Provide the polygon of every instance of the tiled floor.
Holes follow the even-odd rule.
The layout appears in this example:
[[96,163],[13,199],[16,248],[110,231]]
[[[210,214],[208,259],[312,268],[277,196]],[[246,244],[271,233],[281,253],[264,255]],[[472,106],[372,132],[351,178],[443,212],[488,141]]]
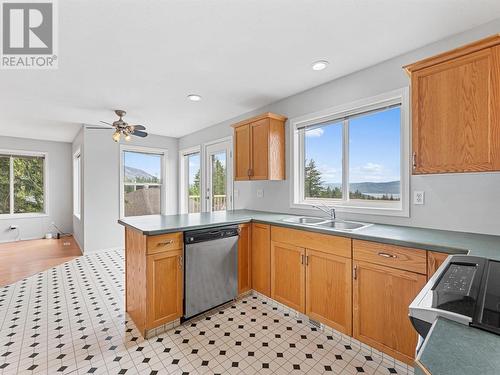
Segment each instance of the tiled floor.
[[148,340],[144,340],[124,312],[124,257],[122,252],[114,251],[85,256],[0,289],[0,374],[157,374],[236,374],[297,373],[318,374],[322,373],[345,374],[406,374],[406,367],[399,366],[392,360],[366,348],[360,348],[358,344],[340,335],[321,332],[300,319],[258,296],[249,296],[221,310]]

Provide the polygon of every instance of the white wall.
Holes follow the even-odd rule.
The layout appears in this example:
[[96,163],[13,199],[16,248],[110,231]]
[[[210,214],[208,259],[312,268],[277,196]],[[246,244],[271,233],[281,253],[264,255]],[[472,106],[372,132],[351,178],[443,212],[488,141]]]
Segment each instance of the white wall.
[[0,219],[0,242],[4,242],[13,241],[18,239],[17,232],[9,229],[10,225],[17,225],[19,228],[20,239],[31,239],[42,238],[51,228],[52,221],[59,227],[62,232],[72,233],[72,171],[71,144],[64,142],[43,141],[39,140],[0,136],[0,149],[46,152],[48,161],[48,168],[46,172],[48,177],[48,216],[33,218]]
[[[500,18],[492,22],[419,49],[290,97],[181,138],[178,146],[182,149],[231,134],[232,130],[229,125],[242,119],[267,111],[283,114],[291,118],[380,94],[409,85],[409,80],[401,67],[418,60],[459,46],[496,33],[500,32]],[[411,190],[425,190],[425,206],[410,206],[411,218],[399,218],[379,216],[344,215],[348,218],[375,222],[494,234],[500,234],[500,173],[462,174],[419,176],[411,176],[410,186]],[[244,208],[279,212],[304,213],[290,208],[290,180],[276,182],[271,181],[235,182],[235,208]],[[290,142],[287,138],[287,176],[291,163]],[[264,198],[257,198],[256,189],[264,189]],[[335,69],[334,61],[328,69]],[[289,132],[287,123],[287,137]]]
[[[110,131],[84,129],[83,134],[84,153],[83,166],[84,172],[83,183],[84,187],[83,191],[84,201],[83,207],[84,251],[89,252],[108,249],[124,248],[124,228],[116,222],[119,218],[119,208],[120,176],[119,172],[120,158],[119,145],[112,140]],[[166,180],[167,202],[167,214],[177,214],[178,206],[178,139],[162,136],[150,135],[143,139],[133,136],[133,141],[122,144],[167,149],[167,176]]]
[[80,204],[81,210],[80,214],[80,218],[74,216],[72,211],[73,234],[74,238],[82,250],[84,249],[84,184],[83,180],[84,172],[84,132],[83,127],[73,140],[72,147],[72,153],[71,155],[73,163],[73,156],[80,148],[80,163],[81,161],[80,169],[81,167],[80,176],[80,193],[81,191]]

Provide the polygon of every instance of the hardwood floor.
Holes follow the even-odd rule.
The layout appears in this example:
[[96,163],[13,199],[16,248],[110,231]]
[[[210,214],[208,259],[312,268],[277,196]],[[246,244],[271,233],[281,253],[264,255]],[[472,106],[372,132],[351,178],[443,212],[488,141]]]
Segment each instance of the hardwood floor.
[[73,259],[82,255],[80,248],[72,236],[59,239],[46,239],[32,240],[4,243],[0,244],[0,287],[13,283],[27,277]]

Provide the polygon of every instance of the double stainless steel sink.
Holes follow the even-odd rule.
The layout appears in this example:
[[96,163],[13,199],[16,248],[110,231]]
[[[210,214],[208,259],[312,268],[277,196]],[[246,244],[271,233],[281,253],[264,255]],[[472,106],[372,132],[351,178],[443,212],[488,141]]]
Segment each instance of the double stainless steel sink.
[[365,228],[371,226],[372,224],[350,221],[341,220],[337,219],[332,220],[330,219],[320,217],[298,216],[281,219],[284,222],[290,223],[301,224],[316,227],[341,231],[353,231]]

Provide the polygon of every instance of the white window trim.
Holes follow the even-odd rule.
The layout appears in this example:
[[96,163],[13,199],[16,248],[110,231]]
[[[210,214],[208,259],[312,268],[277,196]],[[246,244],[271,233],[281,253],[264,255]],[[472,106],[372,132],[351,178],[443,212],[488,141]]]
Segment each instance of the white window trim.
[[[346,116],[368,111],[399,102],[401,107],[401,206],[397,208],[391,207],[383,207],[383,202],[369,202],[332,200],[328,201],[339,212],[374,215],[409,217],[410,185],[409,173],[410,169],[410,120],[409,89],[407,87],[372,97],[298,117],[290,120],[290,133],[292,158],[290,193],[290,207],[300,209],[313,209],[311,199],[308,203],[301,200],[302,195],[301,176],[303,172],[301,167],[302,153],[303,148],[299,146],[300,138],[297,128],[329,121]],[[348,148],[344,145],[343,164],[348,166]],[[344,130],[343,142],[348,142],[347,128],[344,123]],[[344,181],[347,176],[348,170],[343,167]],[[347,186],[343,186],[344,197],[347,193]]]
[[[0,214],[0,219],[10,219],[33,218],[40,218],[49,216],[49,204],[48,197],[49,175],[48,171],[49,161],[48,159],[49,157],[47,152],[37,151],[15,150],[9,149],[0,149],[0,154],[10,154],[14,156],[32,156],[43,157],[44,159],[43,174],[44,172],[44,211],[39,213],[18,213]],[[11,211],[13,208],[14,199],[13,182],[12,184],[13,176],[13,171],[11,165],[10,176],[10,205]]]
[[[73,214],[77,219],[81,220],[81,206],[82,208],[81,199],[81,185],[82,181],[81,177],[82,175],[81,171],[82,169],[81,148],[79,147],[73,155]],[[78,158],[79,160],[78,177],[75,168],[75,164]],[[78,179],[78,181],[75,180]],[[77,192],[77,194],[74,193]],[[78,210],[75,209],[78,208]]]
[[[234,165],[233,156],[233,137],[231,136],[221,138],[206,142],[202,144],[202,166],[203,166],[201,174],[202,181],[201,182],[201,188],[204,195],[207,191],[208,185],[208,178],[207,174],[208,170],[207,149],[211,146],[215,146],[224,143],[229,143],[228,149],[229,153],[227,156],[227,171],[228,177],[227,182],[228,188],[227,194],[226,211],[230,211],[233,210],[234,204],[234,173],[233,169]],[[202,199],[202,212],[212,212],[207,199]]]
[[160,194],[161,194],[160,205],[160,214],[165,216],[167,209],[167,183],[166,179],[167,175],[167,166],[168,150],[166,149],[138,146],[125,145],[121,144],[119,150],[120,154],[119,173],[120,177],[119,184],[119,216],[122,220],[124,217],[124,158],[124,152],[127,151],[142,153],[156,154],[162,155],[161,162],[161,184],[148,184],[151,185],[161,185]]
[[[179,211],[181,214],[188,213],[188,186],[189,188],[188,162],[187,155],[198,153],[200,154],[200,181],[201,179],[202,161],[201,148],[201,144],[193,147],[187,148],[179,151],[179,204]],[[201,192],[201,185],[200,187],[200,194]]]

